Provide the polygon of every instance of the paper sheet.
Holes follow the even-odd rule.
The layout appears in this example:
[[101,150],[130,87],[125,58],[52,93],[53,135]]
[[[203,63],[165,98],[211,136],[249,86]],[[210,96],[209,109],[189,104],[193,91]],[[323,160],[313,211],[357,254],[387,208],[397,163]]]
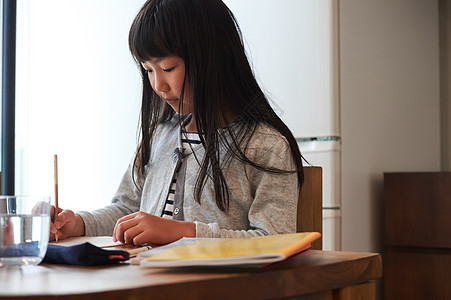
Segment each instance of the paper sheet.
[[52,242],[50,243],[62,246],[71,246],[88,242],[96,246],[101,248],[106,247],[118,246],[122,245],[121,243],[117,243],[113,242],[113,237],[109,236],[92,236],[90,237],[84,236],[80,237],[72,237],[62,240],[58,242]]

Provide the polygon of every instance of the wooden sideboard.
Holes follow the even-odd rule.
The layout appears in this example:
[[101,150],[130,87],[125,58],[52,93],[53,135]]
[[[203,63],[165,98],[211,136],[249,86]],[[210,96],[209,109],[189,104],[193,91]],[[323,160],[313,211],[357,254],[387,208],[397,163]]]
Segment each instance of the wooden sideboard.
[[384,173],[384,245],[384,295],[385,300],[398,299],[432,299],[436,300],[445,299],[450,299],[451,293],[451,172],[429,172],[425,173]]

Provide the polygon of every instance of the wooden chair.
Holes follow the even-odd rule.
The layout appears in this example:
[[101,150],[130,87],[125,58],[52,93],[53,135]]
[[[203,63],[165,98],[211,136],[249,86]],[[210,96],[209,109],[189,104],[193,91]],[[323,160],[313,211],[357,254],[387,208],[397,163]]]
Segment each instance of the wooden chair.
[[[304,167],[304,183],[299,196],[297,212],[297,232],[310,232],[314,231],[322,234],[322,167]],[[322,238],[321,238],[312,243],[311,249],[322,250]]]

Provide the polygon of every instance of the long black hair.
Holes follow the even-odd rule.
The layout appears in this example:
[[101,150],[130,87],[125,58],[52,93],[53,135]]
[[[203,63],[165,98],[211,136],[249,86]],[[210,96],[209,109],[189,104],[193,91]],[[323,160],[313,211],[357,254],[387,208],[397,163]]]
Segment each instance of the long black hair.
[[[130,50],[142,73],[143,86],[140,141],[133,165],[134,178],[142,178],[145,166],[149,161],[153,135],[158,124],[172,119],[177,113],[153,91],[146,73],[141,63],[154,58],[160,58],[175,55],[180,57],[185,62],[185,83],[188,82],[194,103],[193,112],[194,118],[205,152],[197,178],[195,189],[195,200],[200,202],[202,191],[207,178],[211,178],[214,184],[216,204],[222,211],[227,211],[229,198],[227,184],[223,175],[219,152],[220,145],[225,145],[229,153],[243,162],[264,171],[282,173],[297,173],[300,188],[304,179],[301,154],[295,139],[288,128],[275,113],[258,84],[255,78],[245,53],[241,32],[233,14],[221,0],[147,0],[133,21],[129,35],[129,44]],[[257,164],[249,159],[245,154],[246,146],[259,124],[266,124],[277,130],[287,139],[295,164],[295,170],[283,170]],[[219,133],[219,127],[228,131],[229,140]],[[180,98],[182,104],[184,89]],[[233,121],[233,131],[230,125]]]

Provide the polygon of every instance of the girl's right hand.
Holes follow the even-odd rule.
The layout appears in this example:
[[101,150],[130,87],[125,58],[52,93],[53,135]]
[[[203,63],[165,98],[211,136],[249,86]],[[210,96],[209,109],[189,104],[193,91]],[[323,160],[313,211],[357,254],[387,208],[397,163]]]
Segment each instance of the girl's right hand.
[[[60,207],[58,210],[58,214],[55,219],[51,221],[50,226],[50,231],[49,240],[54,242],[55,238],[55,234],[58,233],[58,240],[67,239],[65,238],[76,236],[84,236],[85,230],[83,219],[70,210],[62,210]],[[53,205],[51,211],[51,215],[53,218],[55,208]]]

